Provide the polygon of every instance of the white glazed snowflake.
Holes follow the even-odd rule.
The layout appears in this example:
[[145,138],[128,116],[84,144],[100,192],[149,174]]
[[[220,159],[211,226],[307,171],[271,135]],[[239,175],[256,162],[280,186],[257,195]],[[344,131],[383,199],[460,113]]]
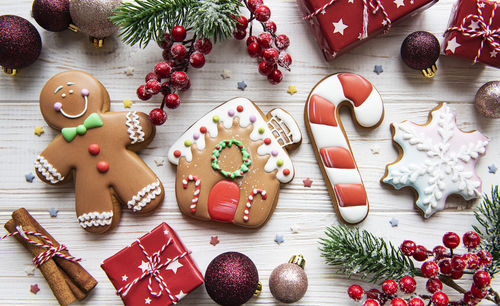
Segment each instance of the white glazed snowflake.
[[485,153],[489,139],[477,131],[469,132],[463,132],[456,126],[456,115],[445,102],[431,111],[429,121],[424,125],[420,125],[407,121],[397,124],[393,122],[393,140],[402,148],[399,160],[387,166],[386,174],[382,181],[392,185],[397,189],[407,186],[414,188],[418,194],[416,205],[423,211],[426,218],[430,217],[433,213],[444,208],[446,199],[450,194],[459,194],[467,200],[478,197],[481,193],[481,180],[475,173],[475,166],[479,157]]

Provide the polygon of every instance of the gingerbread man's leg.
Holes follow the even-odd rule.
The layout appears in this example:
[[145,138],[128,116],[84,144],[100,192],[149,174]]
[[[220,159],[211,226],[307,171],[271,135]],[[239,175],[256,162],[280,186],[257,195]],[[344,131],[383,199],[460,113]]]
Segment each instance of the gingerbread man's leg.
[[104,185],[98,184],[93,184],[89,182],[78,182],[78,178],[75,186],[76,208],[76,212],[79,224],[83,228],[87,231],[95,233],[103,233],[116,226],[119,221],[121,213],[121,206],[110,188]]

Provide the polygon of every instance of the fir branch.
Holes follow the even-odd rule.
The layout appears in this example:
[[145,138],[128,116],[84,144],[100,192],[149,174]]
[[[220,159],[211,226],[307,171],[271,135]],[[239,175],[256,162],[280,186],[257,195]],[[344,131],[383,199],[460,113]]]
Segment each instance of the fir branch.
[[481,247],[491,253],[493,260],[491,266],[488,267],[488,271],[492,276],[496,273],[500,272],[500,200],[499,185],[492,187],[491,198],[487,195],[484,196],[483,201],[479,206],[475,212],[475,217],[483,229],[473,225],[473,229],[481,236]]
[[329,265],[337,266],[339,272],[345,274],[349,277],[354,274],[359,274],[362,280],[370,277],[370,282],[382,281],[386,279],[399,279],[405,275],[415,276],[415,269],[413,263],[409,257],[403,255],[400,250],[392,245],[392,243],[387,244],[385,240],[375,236],[365,230],[361,231],[357,228],[352,228],[342,225],[337,226],[328,227],[325,232],[328,238],[324,238],[320,239],[322,256]]

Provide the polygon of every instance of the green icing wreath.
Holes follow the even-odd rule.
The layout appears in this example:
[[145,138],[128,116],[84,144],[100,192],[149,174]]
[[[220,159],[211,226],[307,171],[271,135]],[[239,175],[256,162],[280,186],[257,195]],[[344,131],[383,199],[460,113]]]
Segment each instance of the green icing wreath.
[[[235,139],[229,140],[223,140],[216,145],[211,157],[212,163],[212,168],[215,170],[220,171],[221,174],[228,178],[238,178],[243,176],[249,170],[248,168],[251,164],[250,155],[246,149],[243,145],[242,142]],[[218,163],[218,159],[220,155],[220,153],[223,149],[231,147],[234,144],[239,148],[242,155],[242,163],[240,167],[236,170],[232,172],[226,171],[221,169]]]

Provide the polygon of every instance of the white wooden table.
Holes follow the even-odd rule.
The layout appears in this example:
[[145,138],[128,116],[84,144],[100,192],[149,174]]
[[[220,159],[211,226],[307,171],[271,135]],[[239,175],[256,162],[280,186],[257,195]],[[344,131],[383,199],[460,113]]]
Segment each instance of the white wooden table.
[[[0,155],[2,166],[0,170],[0,225],[8,220],[13,210],[24,206],[58,240],[66,244],[74,255],[83,258],[83,266],[99,280],[98,286],[83,305],[119,305],[121,301],[100,266],[101,262],[162,222],[169,223],[193,252],[193,256],[202,272],[214,257],[225,251],[239,251],[249,256],[256,263],[264,289],[260,297],[252,299],[249,304],[276,304],[269,290],[268,278],[274,267],[287,261],[292,254],[303,253],[307,261],[306,269],[309,279],[309,289],[299,305],[351,305],[345,290],[357,280],[349,280],[324,263],[318,250],[318,239],[323,236],[324,228],[338,222],[303,123],[303,107],[309,90],[325,75],[341,71],[354,72],[363,75],[375,85],[384,99],[386,112],[384,122],[375,130],[365,131],[354,126],[347,111],[342,111],[342,119],[363,178],[371,204],[370,216],[360,226],[399,245],[405,239],[411,239],[430,248],[440,243],[443,232],[455,231],[461,235],[475,222],[472,206],[479,201],[468,203],[457,197],[448,200],[448,208],[425,221],[414,207],[413,193],[407,191],[396,191],[379,183],[386,164],[395,160],[397,153],[392,143],[388,124],[408,119],[420,123],[425,122],[429,111],[442,101],[447,101],[456,112],[460,128],[467,130],[477,129],[491,138],[487,153],[478,164],[477,169],[483,181],[483,190],[488,194],[492,184],[498,184],[500,173],[490,175],[487,166],[495,162],[500,167],[500,120],[485,119],[475,111],[473,103],[475,92],[483,83],[500,78],[500,71],[479,64],[474,66],[460,59],[440,57],[438,75],[430,80],[405,66],[399,56],[401,41],[410,33],[417,30],[431,31],[442,41],[453,0],[443,0],[423,13],[394,27],[387,35],[379,36],[330,63],[324,61],[294,1],[275,1],[268,1],[279,32],[291,36],[292,73],[284,73],[284,82],[273,87],[257,71],[257,64],[247,55],[244,42],[232,40],[216,45],[202,70],[191,69],[192,88],[181,95],[182,103],[178,109],[169,111],[167,124],[158,128],[155,140],[141,155],[149,166],[155,171],[165,186],[166,199],[162,207],[150,217],[137,217],[125,212],[117,229],[109,234],[97,236],[82,231],[76,221],[74,209],[74,189],[72,184],[55,187],[49,186],[36,179],[31,183],[26,182],[24,175],[33,170],[33,159],[57,135],[43,120],[38,107],[38,93],[48,78],[65,69],[80,69],[90,72],[108,88],[112,101],[111,110],[123,111],[122,99],[134,99],[133,110],[148,112],[159,104],[159,97],[147,102],[139,102],[134,93],[144,77],[161,58],[161,50],[153,44],[145,50],[124,45],[117,38],[106,40],[104,49],[96,49],[89,44],[86,35],[69,32],[51,33],[39,28],[44,46],[39,60],[13,78],[2,74],[0,80]],[[216,223],[196,221],[182,216],[177,207],[174,191],[175,167],[166,162],[164,166],[156,167],[154,159],[165,159],[168,148],[178,136],[199,117],[220,103],[237,95],[253,99],[266,112],[276,106],[284,107],[295,116],[303,132],[303,144],[292,155],[297,175],[290,185],[283,185],[277,209],[267,225],[256,231]],[[26,276],[24,269],[32,258],[14,239],[0,242],[0,305],[22,304],[53,305],[56,301],[38,270],[34,276]],[[35,23],[30,16],[31,0],[1,1],[0,14],[20,15]],[[202,285],[181,302],[186,305],[208,305],[213,304]],[[33,127],[42,125],[46,132],[39,137],[33,134]],[[284,235],[285,242],[278,246],[273,240],[277,232]],[[30,284],[38,283],[41,290],[35,295],[29,292]],[[243,80],[249,85],[243,92],[236,88],[236,82]],[[224,68],[231,71],[232,77],[224,80],[219,76]],[[51,206],[59,210],[58,218],[50,218],[48,211]],[[292,96],[286,92],[288,85],[295,85],[299,91]],[[216,247],[209,244],[212,235],[219,235],[220,242]],[[302,182],[307,176],[313,180],[312,188],[305,188]],[[129,66],[135,67],[134,76],[127,76],[123,71]],[[384,72],[377,76],[373,71],[375,65],[382,65]],[[380,145],[380,154],[371,154],[370,147]],[[399,227],[390,227],[390,218],[399,219]],[[419,291],[424,292],[425,280],[419,279]],[[298,225],[299,233],[289,231],[292,224]],[[497,278],[493,285],[499,290],[500,282]]]

